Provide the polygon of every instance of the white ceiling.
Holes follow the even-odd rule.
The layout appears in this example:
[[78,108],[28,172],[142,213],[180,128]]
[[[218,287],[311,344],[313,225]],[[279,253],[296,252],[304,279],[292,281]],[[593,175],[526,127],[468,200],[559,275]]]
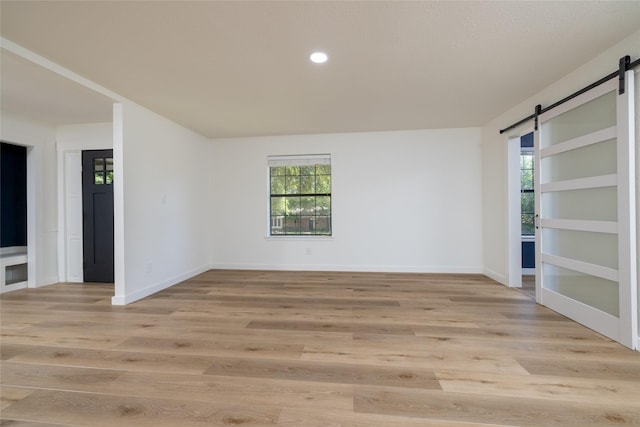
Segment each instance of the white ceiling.
[[[480,126],[563,76],[608,47],[640,29],[640,1],[503,2],[365,1],[185,1],[145,2],[123,1],[1,1],[1,36],[204,135],[220,137]],[[2,84],[3,108],[30,102],[39,115],[57,115],[60,105],[46,98],[46,88],[28,83],[37,73],[11,71],[5,76],[5,64],[26,66],[3,52]],[[319,49],[329,53],[328,63],[316,66],[308,61],[309,53]],[[78,120],[92,122],[79,111]]]
[[0,88],[0,106],[4,109],[46,123],[58,125],[85,123],[108,122],[112,121],[112,109],[113,100],[68,79],[37,65],[32,62],[3,49],[0,66],[1,83]]

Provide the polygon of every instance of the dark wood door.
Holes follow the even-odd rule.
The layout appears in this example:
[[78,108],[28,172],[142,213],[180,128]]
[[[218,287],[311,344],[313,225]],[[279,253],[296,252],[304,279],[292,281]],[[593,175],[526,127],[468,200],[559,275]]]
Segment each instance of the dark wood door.
[[83,254],[84,282],[114,282],[114,226],[113,219],[114,215],[113,196],[113,150],[91,150],[82,152],[82,184],[83,216]]

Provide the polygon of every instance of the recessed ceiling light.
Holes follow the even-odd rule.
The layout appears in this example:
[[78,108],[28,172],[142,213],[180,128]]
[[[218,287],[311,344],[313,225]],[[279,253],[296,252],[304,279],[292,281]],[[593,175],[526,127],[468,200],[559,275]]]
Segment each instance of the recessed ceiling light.
[[326,62],[328,58],[327,54],[323,52],[315,52],[310,55],[310,60],[315,63],[320,64]]

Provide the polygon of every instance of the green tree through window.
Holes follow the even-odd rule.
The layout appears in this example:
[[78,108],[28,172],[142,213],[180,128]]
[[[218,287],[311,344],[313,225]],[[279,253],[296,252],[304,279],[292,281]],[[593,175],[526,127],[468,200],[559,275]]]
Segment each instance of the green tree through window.
[[520,163],[521,175],[521,231],[522,235],[532,235],[535,233],[534,222],[535,212],[534,189],[534,156],[531,150],[522,149]]
[[295,159],[283,163],[293,163],[282,165],[270,165],[270,235],[331,235],[331,165],[323,161],[316,164],[308,160],[299,165],[295,165]]

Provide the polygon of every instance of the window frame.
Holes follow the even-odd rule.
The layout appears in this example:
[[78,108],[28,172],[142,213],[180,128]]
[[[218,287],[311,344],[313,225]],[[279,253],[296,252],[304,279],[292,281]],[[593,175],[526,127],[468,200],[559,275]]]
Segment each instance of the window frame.
[[[289,238],[298,239],[330,239],[333,235],[333,203],[332,190],[333,184],[332,180],[333,172],[331,168],[331,154],[314,154],[312,155],[280,155],[267,157],[267,227],[266,238],[283,239]],[[285,214],[273,216],[273,201],[274,197],[286,199],[287,197],[296,198],[314,198],[314,209],[315,215],[290,215]],[[296,192],[292,193],[286,188],[287,178],[283,179],[285,187],[282,193],[272,193],[272,180],[273,176],[293,177],[314,176],[314,192],[302,193],[299,183]],[[299,222],[308,217],[310,222],[314,222],[313,231],[305,232],[300,229],[296,232],[286,232],[287,218],[297,218]],[[305,175],[299,170],[298,174],[272,175],[273,168],[280,167],[307,167],[315,166],[313,174]],[[317,197],[328,197],[328,211],[326,215],[317,215]],[[317,192],[316,184],[318,176],[329,176],[329,186],[328,191]],[[315,223],[320,218],[326,218],[328,228],[328,232],[316,232]],[[329,166],[329,174],[318,174],[317,166]],[[284,229],[282,233],[274,233],[274,224],[277,224]],[[302,221],[298,225],[302,227]]]
[[[529,215],[535,222],[535,201],[532,212],[526,212],[522,211],[522,195],[527,194],[531,194],[532,198],[535,193],[535,181],[534,177],[535,169],[536,165],[535,164],[534,147],[523,146],[520,150],[520,171],[519,175],[520,181],[520,191],[521,199],[520,203],[521,209],[521,217],[520,221],[521,227],[521,231],[520,232],[522,237],[530,237],[535,235],[535,226],[531,233],[524,233],[523,230],[524,221],[523,220],[524,215]],[[531,172],[532,176],[531,181],[531,187],[533,188],[528,189],[522,188],[523,171],[528,169],[522,167],[523,157],[524,155],[528,155],[532,156],[532,165]]]

